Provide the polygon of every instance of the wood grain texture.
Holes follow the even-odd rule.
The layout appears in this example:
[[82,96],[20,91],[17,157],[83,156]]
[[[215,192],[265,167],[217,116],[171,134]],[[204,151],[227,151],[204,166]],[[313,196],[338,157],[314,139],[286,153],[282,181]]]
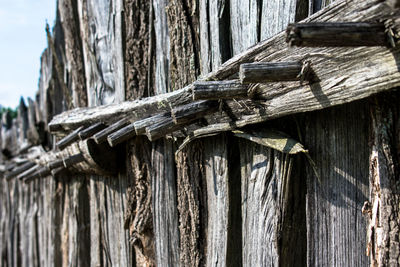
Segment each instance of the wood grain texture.
[[207,227],[206,229],[207,237],[205,241],[207,254],[206,252],[205,266],[226,266],[228,260],[227,257],[227,248],[229,211],[231,208],[229,205],[229,190],[228,181],[229,177],[228,168],[228,152],[226,142],[228,141],[223,137],[219,136],[214,138],[209,138],[205,141],[203,154],[204,160],[204,175],[206,186],[203,190],[206,191],[207,197]]
[[65,55],[67,63],[65,70],[69,74],[70,80],[67,81],[67,85],[72,93],[73,107],[83,107],[87,106],[87,97],[84,62],[83,59],[82,42],[80,34],[80,27],[77,6],[78,1],[66,0],[61,0],[57,2],[59,14],[64,33],[65,43]]
[[368,262],[365,252],[366,237],[365,232],[366,222],[361,213],[362,206],[368,195],[368,138],[366,134],[368,130],[368,111],[364,101],[329,109],[316,113],[311,113],[304,118],[304,145],[310,152],[310,156],[315,162],[320,178],[316,177],[310,165],[306,164],[307,190],[307,266],[322,265],[366,266]]
[[[251,46],[255,44],[260,40],[259,31],[260,30],[261,6],[262,1],[252,0],[232,0],[229,2],[230,16],[230,25],[232,49],[232,55],[236,55],[244,51]],[[263,2],[269,2],[268,0]]]
[[155,95],[166,93],[171,91],[170,86],[169,70],[170,52],[170,40],[167,21],[167,17],[166,8],[168,5],[168,0],[152,0],[153,4],[154,14],[154,20],[155,42],[155,74],[154,91]]
[[286,154],[281,154],[265,147],[245,141],[240,141],[241,160],[242,190],[242,225],[243,237],[242,246],[243,266],[276,266],[280,265],[282,260],[279,248],[280,239],[285,233],[282,232],[283,220],[283,215],[285,207],[285,200],[288,180],[290,179],[293,161],[291,157]]
[[261,17],[260,25],[260,35],[259,40],[264,40],[270,38],[285,29],[288,24],[295,21],[296,15],[297,3],[301,1],[292,0],[288,1],[284,0],[274,0],[272,1],[262,1]]
[[153,218],[156,258],[157,266],[179,266],[180,250],[179,226],[178,215],[177,200],[176,179],[173,143],[169,140],[161,140],[154,143],[152,147],[151,187],[152,193],[152,202]]
[[[302,77],[301,72],[304,65],[300,62],[267,62],[265,63],[253,63],[241,64],[239,72],[239,76],[241,83],[255,83],[272,82],[289,81],[293,81],[300,80]],[[303,75],[306,76],[306,73]]]

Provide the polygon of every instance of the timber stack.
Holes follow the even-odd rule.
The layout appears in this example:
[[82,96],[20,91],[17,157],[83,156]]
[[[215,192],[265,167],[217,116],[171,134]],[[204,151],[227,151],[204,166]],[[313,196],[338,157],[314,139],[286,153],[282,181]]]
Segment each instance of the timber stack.
[[251,1],[127,0],[96,3],[89,1],[58,0],[56,21],[52,31],[47,27],[48,47],[42,55],[41,73],[36,101],[30,100],[28,108],[21,99],[17,119],[11,120],[8,113],[3,114],[1,130],[0,233],[1,266],[48,266],[249,266],[400,265],[400,244],[398,239],[400,224],[398,178],[400,174],[400,95],[397,89],[400,85],[400,13],[398,1],[348,1],[292,0],[284,5],[281,1]]

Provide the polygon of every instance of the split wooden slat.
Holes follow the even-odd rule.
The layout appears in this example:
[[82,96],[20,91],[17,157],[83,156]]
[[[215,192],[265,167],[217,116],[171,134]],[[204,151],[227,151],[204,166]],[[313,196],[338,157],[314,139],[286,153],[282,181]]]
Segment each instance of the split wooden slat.
[[96,143],[98,144],[102,143],[106,141],[108,136],[109,135],[118,130],[124,127],[129,124],[129,121],[127,119],[123,118],[97,133],[93,136]]
[[306,76],[306,73],[302,73],[303,63],[295,61],[297,62],[270,62],[249,63],[241,64],[239,72],[240,81],[245,84],[252,83],[277,82],[282,81],[295,81],[300,80]]
[[159,114],[140,120],[133,123],[135,129],[136,135],[145,135],[146,133],[146,128],[150,126],[158,123],[164,120],[165,120],[166,117],[170,117],[171,115],[171,113],[170,112],[167,112]]
[[243,85],[239,80],[229,80],[225,81],[198,81],[193,83],[193,89],[192,93],[193,95],[193,100],[209,100],[230,99],[240,99],[248,97],[247,92],[248,90],[247,85]]
[[79,133],[83,128],[83,126],[80,127],[76,129],[72,132],[57,142],[56,145],[60,150],[62,150],[69,145],[74,142],[78,140],[79,138]]
[[19,180],[23,180],[27,177],[28,177],[36,172],[40,167],[41,166],[36,165],[34,166],[33,167],[18,175],[17,177]]
[[186,124],[203,117],[206,115],[216,112],[218,109],[218,101],[206,100],[202,101],[195,102],[172,109],[171,115],[174,123],[179,125]]
[[135,128],[133,123],[128,125],[109,135],[108,134],[107,140],[110,146],[113,147],[135,136],[136,136]]
[[387,36],[384,24],[380,23],[350,22],[317,22],[315,23],[299,23],[289,24],[286,31],[286,41],[289,45],[313,47],[338,47],[375,46],[388,46]]
[[83,130],[79,132],[79,138],[82,140],[86,139],[92,136],[98,132],[106,128],[106,127],[107,126],[100,122],[98,122],[94,124]]
[[156,140],[168,134],[181,128],[181,125],[179,125],[175,124],[171,116],[171,112],[167,112],[169,113],[166,113],[164,118],[160,118],[158,122],[147,127],[146,128],[146,134],[149,140],[152,141]]
[[27,162],[18,167],[14,170],[7,174],[5,176],[6,179],[10,179],[17,176],[18,175],[35,166],[35,163],[33,162]]

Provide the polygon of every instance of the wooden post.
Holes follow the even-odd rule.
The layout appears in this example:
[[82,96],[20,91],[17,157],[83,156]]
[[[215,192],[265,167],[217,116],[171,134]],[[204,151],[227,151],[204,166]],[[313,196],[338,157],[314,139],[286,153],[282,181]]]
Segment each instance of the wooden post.
[[57,142],[56,146],[61,150],[62,150],[69,145],[79,139],[79,133],[83,128],[83,126],[81,126]]
[[290,46],[294,45],[298,46],[319,47],[334,47],[347,46],[351,47],[358,46],[388,46],[384,25],[380,23],[348,22],[342,22],[329,23],[321,22],[319,23],[299,23],[289,24],[286,31],[287,34],[286,39]]
[[266,82],[289,81],[295,81],[300,80],[302,76],[306,76],[301,74],[303,67],[303,62],[271,62],[273,63],[265,62],[261,62],[259,63],[248,63],[240,65],[239,75],[241,83],[247,84],[248,83],[262,83]]
[[171,115],[174,123],[180,125],[189,123],[197,119],[199,119],[203,117],[208,114],[213,113],[218,110],[218,103],[217,101],[207,100],[203,100],[205,101],[200,101],[191,103],[186,105],[175,108],[172,110]]
[[107,136],[120,129],[126,126],[129,122],[126,118],[124,118],[116,122],[94,135],[94,139],[97,144],[99,144],[107,140]]
[[98,122],[94,124],[85,129],[84,129],[78,134],[80,139],[83,140],[88,138],[92,136],[98,132],[106,128],[106,127],[107,126],[100,122]]
[[27,162],[22,165],[18,167],[14,170],[7,174],[5,176],[6,179],[10,179],[31,168],[36,165],[35,164],[34,162]]
[[111,134],[107,137],[108,142],[111,147],[113,147],[135,136],[136,134],[134,124],[132,123]]
[[198,81],[193,83],[193,89],[192,93],[193,97],[193,100],[209,100],[230,99],[234,99],[232,98],[238,99],[247,98],[247,90],[248,90],[247,86],[242,84],[237,80],[230,80],[226,81]]

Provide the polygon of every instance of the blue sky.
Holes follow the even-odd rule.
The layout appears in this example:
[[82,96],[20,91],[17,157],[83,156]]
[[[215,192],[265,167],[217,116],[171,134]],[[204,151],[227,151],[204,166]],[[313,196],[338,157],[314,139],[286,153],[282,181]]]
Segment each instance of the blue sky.
[[45,24],[47,19],[52,29],[56,12],[56,0],[0,0],[0,105],[14,108],[18,105],[21,95],[25,98],[29,97],[33,98],[38,88],[40,61],[41,54],[47,45],[45,30]]

